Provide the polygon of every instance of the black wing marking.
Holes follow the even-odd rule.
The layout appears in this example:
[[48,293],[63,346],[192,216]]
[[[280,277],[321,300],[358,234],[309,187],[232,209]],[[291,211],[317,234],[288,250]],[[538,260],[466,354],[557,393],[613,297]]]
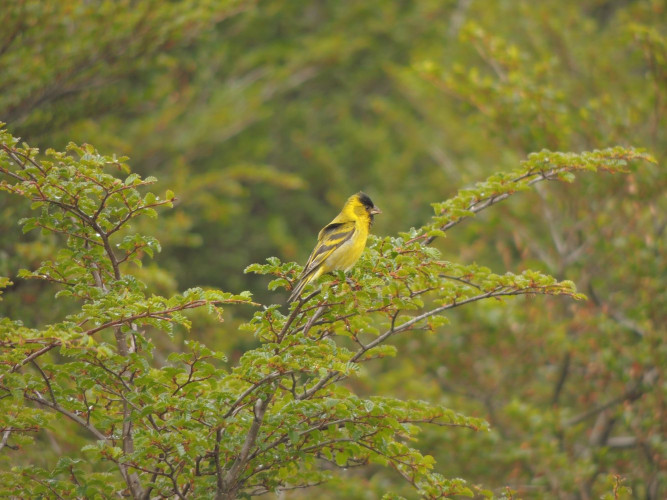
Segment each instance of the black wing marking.
[[330,224],[323,228],[319,235],[318,243],[310,256],[304,269],[303,276],[310,274],[320,266],[324,261],[328,257],[337,249],[346,242],[351,239],[355,232],[355,224],[352,220],[347,222]]
[[323,228],[318,235],[318,242],[315,248],[311,254],[302,272],[298,283],[294,288],[287,302],[290,303],[298,297],[307,283],[311,280],[313,275],[320,269],[325,260],[337,249],[351,239],[355,233],[356,227],[354,221],[348,221],[339,223],[331,223]]

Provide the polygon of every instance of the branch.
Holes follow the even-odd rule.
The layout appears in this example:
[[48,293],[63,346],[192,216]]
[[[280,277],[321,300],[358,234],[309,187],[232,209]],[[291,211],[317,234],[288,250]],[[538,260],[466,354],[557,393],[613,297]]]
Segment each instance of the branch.
[[254,419],[248,432],[240,454],[226,475],[223,483],[223,491],[218,490],[218,496],[233,493],[236,488],[236,484],[241,471],[246,464],[251,450],[255,443],[266,411],[269,405],[271,397],[267,396],[266,400],[258,399],[254,407]]
[[0,451],[4,448],[8,441],[10,435],[12,431],[10,430],[6,430],[3,434],[2,438],[0,441]]
[[481,291],[481,287],[470,281],[459,277],[456,277],[443,274],[440,274],[439,277],[460,282],[472,287],[476,288]]
[[23,394],[25,398],[52,409],[64,415],[83,427],[93,434],[97,439],[107,442],[109,438],[100,431],[93,425],[77,415],[64,408],[55,401],[50,401],[42,397],[38,394],[34,395]]
[[[16,364],[10,369],[9,373],[12,373],[16,371],[26,364],[31,362],[43,354],[56,347],[60,345],[59,341],[52,343],[39,350],[34,352],[25,358],[20,362]],[[4,374],[0,376],[0,381],[4,375]]]
[[[530,172],[509,181],[509,183],[517,183],[531,177],[536,177],[521,185],[529,186],[545,180],[554,180],[556,174],[567,169],[563,168],[555,168],[544,172]],[[481,199],[471,203],[467,209],[475,215],[483,210],[508,198],[516,192],[507,192],[499,195],[492,195]],[[472,216],[468,215],[449,222],[439,228],[442,231],[446,231]],[[432,235],[425,240],[425,244],[431,244],[437,237]]]
[[571,363],[571,359],[572,355],[570,351],[566,352],[560,367],[559,376],[554,389],[551,401],[551,404],[554,405],[558,403],[561,393],[566,381]]
[[51,399],[54,404],[57,404],[55,396],[50,382],[44,371],[42,369],[34,360],[31,360],[31,364],[39,371],[48,389]]
[[396,327],[391,328],[381,335],[376,338],[358,351],[350,360],[350,362],[356,362],[364,353],[383,342],[393,335],[407,330],[415,324],[421,321],[446,310],[461,306],[473,302],[495,296],[510,295],[516,294],[516,292],[503,292],[504,288],[498,288],[486,293],[468,298],[459,302],[453,302],[436,308],[414,317],[410,320]]
[[92,335],[107,328],[119,326],[126,323],[133,322],[138,319],[149,318],[160,319],[165,320],[165,316],[175,312],[201,307],[209,304],[214,305],[235,303],[244,304],[248,304],[248,301],[240,300],[224,300],[224,301],[200,299],[195,301],[159,311],[148,311],[116,320],[110,321],[101,325],[83,332],[84,335]]
[[566,428],[577,424],[609,408],[625,401],[633,401],[641,397],[646,391],[641,384],[652,385],[658,377],[658,369],[654,367],[647,371],[637,380],[628,387],[624,393],[616,397],[601,405],[584,412],[579,415],[569,419],[563,423]]
[[216,430],[216,438],[214,450],[214,459],[216,471],[216,482],[217,490],[219,493],[223,491],[224,487],[224,482],[223,473],[220,461],[220,443],[222,439],[222,428],[218,427]]
[[[465,305],[477,301],[493,297],[534,294],[538,293],[537,288],[532,288],[513,290],[509,290],[505,287],[500,287],[485,293],[457,302],[453,302],[436,308],[426,312],[407,321],[396,327],[392,324],[391,328],[361,348],[350,358],[349,363],[357,363],[364,354],[371,349],[382,343],[390,337],[394,335],[408,330],[417,323],[446,310]],[[304,400],[308,399],[325,386],[333,377],[338,377],[336,381],[341,380],[341,372],[335,370],[330,372],[316,383],[316,384],[296,399],[300,400]]]
[[618,436],[614,437],[611,437],[606,441],[606,447],[619,449],[626,448],[632,448],[638,445],[639,441],[635,436]]
[[229,410],[223,415],[223,419],[229,418],[234,412],[237,406],[249,395],[264,384],[272,381],[283,376],[289,375],[293,373],[292,371],[288,371],[283,373],[277,372],[271,374],[256,382],[243,392],[236,400],[231,406]]

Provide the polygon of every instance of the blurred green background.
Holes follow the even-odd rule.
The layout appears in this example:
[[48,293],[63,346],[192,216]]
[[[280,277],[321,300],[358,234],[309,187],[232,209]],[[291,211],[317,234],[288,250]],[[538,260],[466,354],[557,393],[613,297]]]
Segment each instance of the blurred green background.
[[[320,228],[332,219],[348,195],[364,189],[383,210],[372,230],[379,235],[393,234],[429,221],[430,205],[493,173],[514,168],[529,152],[545,149],[575,152],[617,145],[644,147],[661,161],[664,156],[667,103],[667,6],[659,0],[475,1],[180,1],[17,0],[2,7],[0,41],[0,120],[32,146],[61,148],[70,141],[93,144],[104,154],[128,155],[136,172],[159,177],[161,189],[172,188],[179,198],[175,208],[139,230],[156,235],[163,245],[162,255],[135,272],[161,293],[194,286],[211,286],[234,292],[249,289],[260,303],[283,302],[285,294],[268,292],[263,279],[242,273],[247,265],[273,255],[304,263]],[[452,315],[452,323],[436,335],[398,338],[402,356],[379,362],[353,382],[358,392],[432,400],[489,420],[494,430],[486,436],[427,429],[419,448],[436,456],[438,471],[501,491],[507,485],[529,498],[596,498],[612,489],[619,474],[637,498],[665,498],[665,366],[667,178],[661,165],[645,165],[625,176],[583,175],[571,186],[547,184],[491,209],[436,243],[446,259],[486,265],[498,272],[535,268],[575,282],[590,300],[578,304],[554,297],[474,306]],[[20,267],[34,268],[59,241],[20,233],[17,221],[30,210],[18,200],[0,196],[0,273],[16,282],[0,305],[0,313],[36,325],[60,318],[72,304],[54,300],[50,286],[14,279]],[[391,471],[370,468],[342,474],[342,483],[317,489],[320,498],[377,498],[385,491],[413,495]],[[230,310],[222,326],[202,317],[189,333],[236,358],[255,341],[235,329],[250,310]],[[49,454],[77,453],[81,438],[46,435],[47,451],[35,448],[29,460],[48,461]],[[164,342],[164,350],[178,349],[178,340]]]

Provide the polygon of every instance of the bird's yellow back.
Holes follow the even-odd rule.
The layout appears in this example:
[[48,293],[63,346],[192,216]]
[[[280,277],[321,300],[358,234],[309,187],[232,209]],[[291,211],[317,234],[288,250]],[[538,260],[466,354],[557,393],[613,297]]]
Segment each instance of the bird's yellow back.
[[360,192],[348,198],[343,208],[336,218],[319,232],[318,241],[305,266],[298,283],[293,290],[287,302],[293,301],[301,292],[306,284],[326,273],[336,270],[346,271],[353,267],[363,252],[373,219],[373,215],[381,212],[373,203],[368,196]]
[[371,218],[363,204],[360,201],[358,195],[353,195],[348,199],[340,213],[334,220],[319,233],[318,238],[318,246],[327,241],[326,229],[334,224],[353,225],[353,232],[352,236],[338,248],[323,262],[322,269],[319,275],[335,270],[342,270],[347,271],[355,264],[360,257],[365,247],[368,236],[371,223]]

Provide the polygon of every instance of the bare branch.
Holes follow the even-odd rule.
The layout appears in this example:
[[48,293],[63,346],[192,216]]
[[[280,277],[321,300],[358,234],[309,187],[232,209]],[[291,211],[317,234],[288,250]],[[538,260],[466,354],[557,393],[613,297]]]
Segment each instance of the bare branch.
[[38,394],[33,395],[25,394],[24,397],[29,400],[50,408],[66,416],[89,431],[99,440],[107,442],[109,438],[100,431],[92,424],[88,422],[76,414],[66,409],[56,402],[47,400]]
[[0,451],[6,446],[10,435],[12,431],[9,429],[4,432],[1,440],[0,441]]
[[554,389],[551,401],[551,404],[554,405],[558,403],[561,393],[566,381],[569,371],[572,356],[570,351],[568,351],[563,358],[559,372],[559,376]]
[[232,494],[236,489],[240,473],[247,462],[251,449],[254,445],[258,435],[266,411],[272,398],[268,396],[265,400],[259,399],[256,402],[253,410],[254,418],[247,435],[240,453],[231,468],[225,476],[223,483],[223,491],[218,490],[218,496]]
[[569,427],[577,424],[624,401],[633,401],[641,397],[647,391],[641,385],[652,385],[658,377],[658,370],[654,367],[646,372],[639,378],[629,385],[625,391],[620,395],[599,406],[593,408],[565,421],[563,426]]
[[39,371],[48,389],[51,399],[54,404],[57,404],[57,402],[49,380],[45,373],[39,365],[33,360],[31,360],[31,364]]

